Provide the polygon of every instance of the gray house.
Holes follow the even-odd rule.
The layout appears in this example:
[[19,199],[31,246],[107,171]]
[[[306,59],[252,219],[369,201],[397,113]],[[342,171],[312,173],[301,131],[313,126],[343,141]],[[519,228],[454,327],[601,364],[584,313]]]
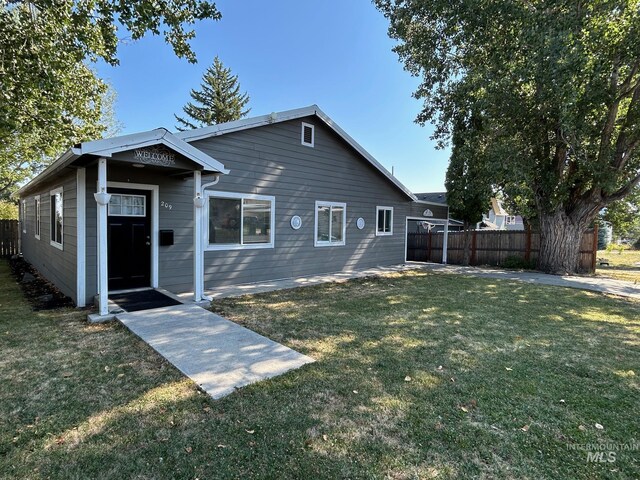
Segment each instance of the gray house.
[[193,292],[196,301],[206,298],[205,292],[216,287],[403,263],[406,259],[406,234],[410,222],[430,221],[447,227],[447,205],[419,200],[334,122],[315,105],[174,134],[164,129],[77,144],[19,191],[22,220],[22,246],[24,258],[80,306],[92,303],[97,294],[101,314],[106,314],[108,293],[129,289],[160,287],[175,293]]

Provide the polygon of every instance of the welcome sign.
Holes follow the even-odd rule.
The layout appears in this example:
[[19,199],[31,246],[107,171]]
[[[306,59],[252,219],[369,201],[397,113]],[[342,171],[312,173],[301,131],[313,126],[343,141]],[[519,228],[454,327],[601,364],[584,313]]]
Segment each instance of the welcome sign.
[[134,152],[134,160],[140,163],[150,165],[154,165],[168,167],[175,166],[176,162],[176,154],[164,147],[150,147],[143,149],[136,149]]

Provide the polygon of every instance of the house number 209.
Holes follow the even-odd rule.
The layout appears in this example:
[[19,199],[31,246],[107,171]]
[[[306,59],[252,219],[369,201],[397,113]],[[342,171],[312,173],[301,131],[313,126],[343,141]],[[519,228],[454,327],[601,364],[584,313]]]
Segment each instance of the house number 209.
[[173,209],[172,208],[172,204],[169,203],[164,201],[161,201],[160,204],[160,206],[165,208],[169,210]]

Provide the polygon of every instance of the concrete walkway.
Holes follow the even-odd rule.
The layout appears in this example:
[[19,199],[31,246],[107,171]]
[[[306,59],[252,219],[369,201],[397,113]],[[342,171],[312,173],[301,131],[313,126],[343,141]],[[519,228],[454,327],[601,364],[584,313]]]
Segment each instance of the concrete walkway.
[[193,304],[186,304],[136,312],[115,314],[118,320],[196,383],[205,391],[215,399],[220,398],[233,392],[237,388],[262,380],[276,376],[315,360]]
[[[409,263],[390,266],[324,274],[312,276],[304,276],[238,285],[226,286],[221,286],[207,291],[206,295],[214,299],[233,297],[299,287],[317,285],[324,283],[337,282],[343,282],[351,279],[382,275],[392,273],[423,268],[424,263]],[[189,298],[193,293],[187,293],[185,294],[180,294],[180,297]]]
[[429,263],[422,266],[425,270],[442,273],[468,275],[478,277],[491,278],[520,281],[539,284],[579,289],[616,295],[640,300],[640,286],[627,281],[610,279],[599,277],[577,276],[562,276],[533,272],[515,271],[476,267],[466,267],[454,265],[446,265]]

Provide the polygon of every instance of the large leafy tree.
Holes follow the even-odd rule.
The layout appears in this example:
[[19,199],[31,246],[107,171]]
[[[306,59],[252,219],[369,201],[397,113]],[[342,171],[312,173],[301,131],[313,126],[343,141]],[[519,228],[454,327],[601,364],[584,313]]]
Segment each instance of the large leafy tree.
[[473,102],[482,116],[487,138],[491,140],[495,163],[501,167],[500,183],[514,182],[522,186],[535,206],[541,233],[540,269],[552,272],[573,272],[577,270],[581,235],[603,207],[626,196],[640,181],[640,2],[636,0],[615,0],[566,1],[554,0],[374,0],[390,21],[390,35],[401,42],[395,48],[408,71],[423,79],[414,96],[425,101],[418,122],[433,121],[436,125],[435,137],[443,144],[450,139],[455,118]]
[[104,97],[108,89],[89,66],[99,60],[116,66],[118,45],[124,33],[135,41],[147,33],[162,34],[178,56],[193,62],[196,58],[188,43],[195,35],[191,27],[197,20],[221,18],[213,2],[206,0],[144,0],[133,2],[110,0],[10,0],[0,0],[0,195],[5,194],[40,168],[70,144],[102,135],[108,126],[104,124]]
[[190,96],[196,103],[189,102],[182,108],[187,118],[174,115],[179,124],[175,127],[179,130],[192,129],[232,121],[237,120],[247,115],[251,109],[243,109],[249,101],[248,93],[241,93],[237,75],[232,75],[230,68],[226,68],[216,55],[212,66],[208,67],[203,76],[200,90],[191,89]]

